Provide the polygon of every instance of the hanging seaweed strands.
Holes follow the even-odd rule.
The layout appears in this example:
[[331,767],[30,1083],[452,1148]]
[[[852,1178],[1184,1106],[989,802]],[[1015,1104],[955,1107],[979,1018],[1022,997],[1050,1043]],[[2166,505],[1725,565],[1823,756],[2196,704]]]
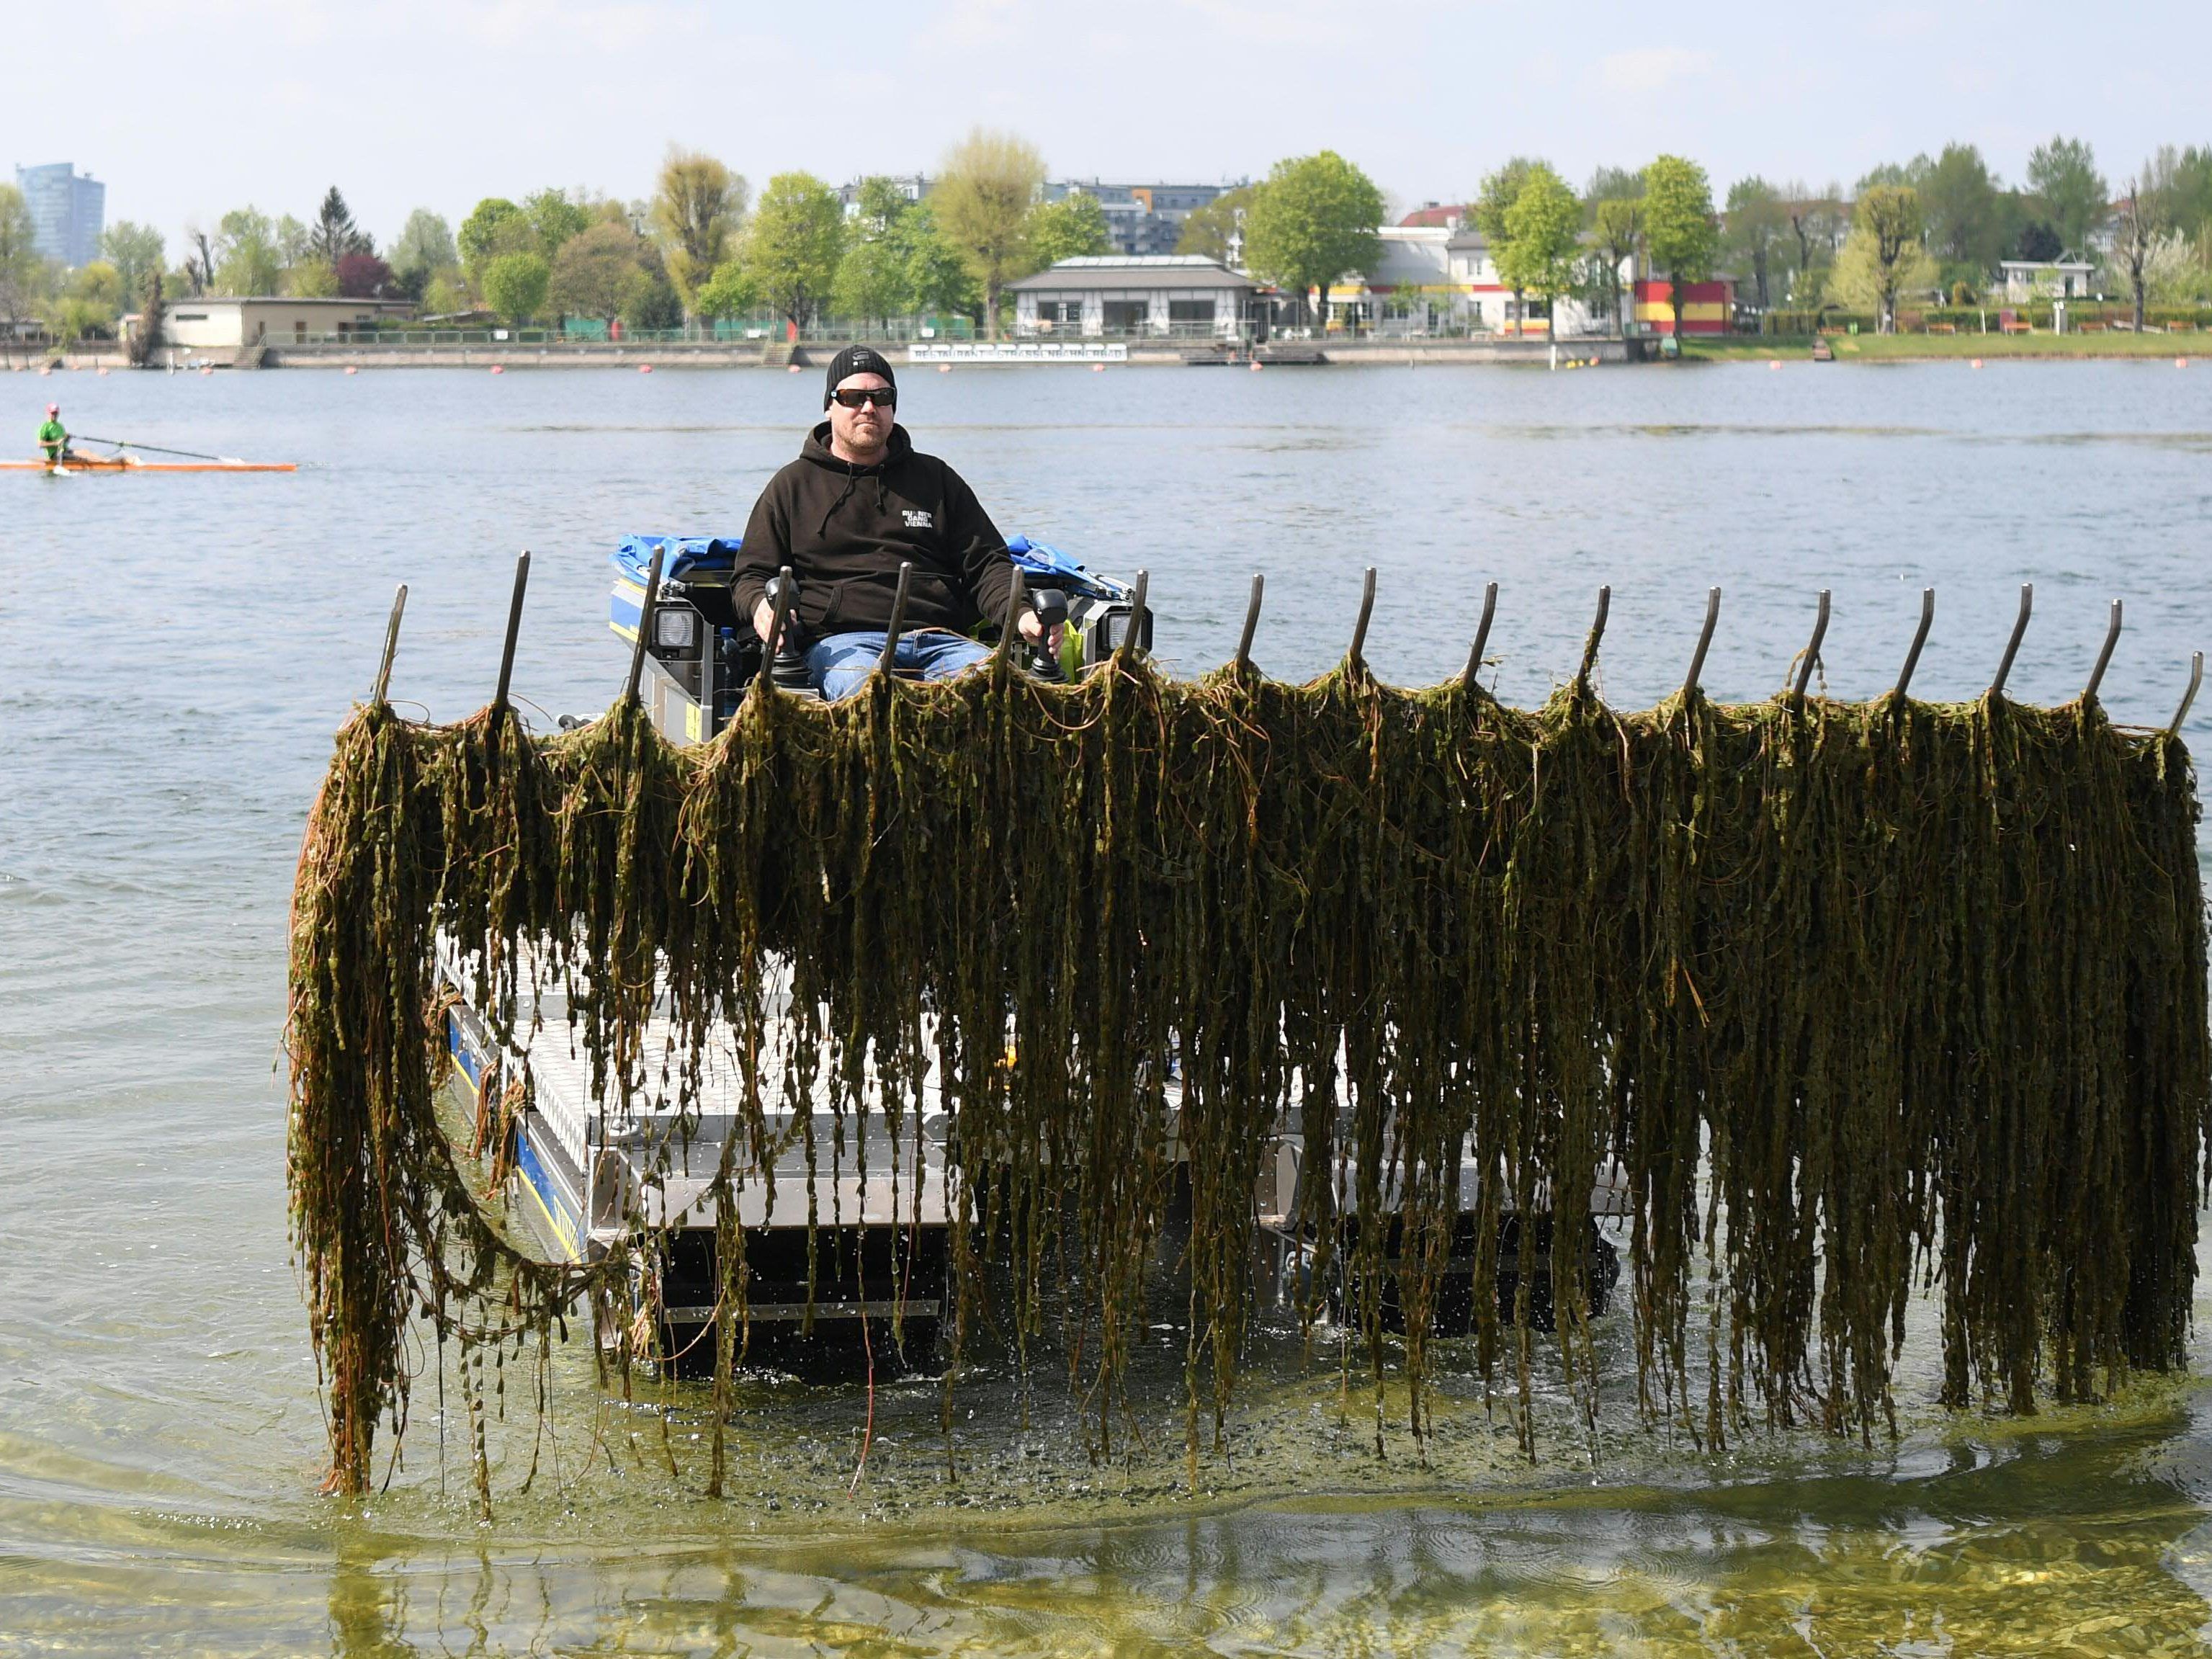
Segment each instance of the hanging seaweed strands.
[[[1466,674],[1425,691],[1382,686],[1363,661],[1365,611],[1344,663],[1304,686],[1269,681],[1251,663],[1260,584],[1234,660],[1196,683],[1165,678],[1139,652],[1144,598],[1114,655],[1069,684],[1041,684],[1011,660],[939,685],[890,678],[826,708],[757,678],[724,731],[690,749],[665,741],[631,689],[605,716],[559,737],[531,736],[500,695],[458,726],[405,722],[377,690],[342,730],[308,824],[294,899],[289,1018],[291,1214],[330,1409],[333,1489],[367,1490],[379,1426],[404,1430],[411,1319],[459,1342],[472,1413],[524,1348],[539,1355],[582,1307],[622,1366],[655,1345],[653,1264],[684,1227],[712,1231],[715,1492],[732,1376],[749,1340],[747,1217],[775,1202],[777,1148],[804,1136],[806,1213],[855,1166],[945,1206],[950,1391],[993,1282],[1012,1285],[1000,1328],[1061,1353],[1103,1449],[1131,1409],[1127,1367],[1164,1218],[1188,1191],[1188,1428],[1194,1462],[1222,1423],[1249,1318],[1256,1193],[1292,1131],[1304,1154],[1280,1207],[1310,1255],[1304,1314],[1343,1321],[1378,1382],[1399,1351],[1419,1431],[1441,1289],[1466,1273],[1475,1363],[1527,1407],[1538,1361],[1535,1257],[1547,1249],[1557,1364],[1591,1412],[1598,1376],[1580,1228],[1532,1223],[1617,1161],[1631,1213],[1628,1294],[1643,1410],[1719,1439],[1747,1422],[1810,1422],[1866,1437],[1894,1422],[1892,1373],[1917,1273],[1941,1286],[1945,1401],[2024,1411],[2184,1361],[2202,1141],[2212,1118],[2195,776],[2178,732],[2115,727],[2095,695],[2048,710],[2005,700],[1931,705],[1905,696],[1933,605],[1894,691],[1862,704],[1808,696],[1820,640],[1772,701],[1724,708],[1698,689],[1718,592],[1680,695],[1640,714],[1608,709],[1590,684],[1603,609],[1576,677],[1539,710],[1507,708]],[[669,1103],[641,1204],[599,1255],[548,1263],[496,1226],[436,1111],[441,948],[485,1018],[518,1041],[556,987],[599,1091]],[[720,1066],[731,1105],[716,1127],[691,1106]],[[809,1249],[806,1291],[844,1268]]]

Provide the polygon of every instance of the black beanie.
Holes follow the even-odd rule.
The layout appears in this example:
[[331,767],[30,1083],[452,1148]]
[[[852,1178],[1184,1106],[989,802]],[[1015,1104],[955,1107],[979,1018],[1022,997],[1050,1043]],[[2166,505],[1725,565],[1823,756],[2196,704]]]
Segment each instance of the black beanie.
[[830,404],[834,392],[844,379],[860,374],[873,374],[880,376],[896,390],[896,382],[891,366],[881,354],[867,345],[854,344],[842,349],[831,361],[827,374],[823,406],[826,410]]

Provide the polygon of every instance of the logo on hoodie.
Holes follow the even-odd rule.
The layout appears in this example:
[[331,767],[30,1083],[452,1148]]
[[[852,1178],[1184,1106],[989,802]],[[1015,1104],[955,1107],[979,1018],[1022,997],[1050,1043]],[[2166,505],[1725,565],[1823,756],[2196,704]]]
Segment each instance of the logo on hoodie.
[[933,529],[933,514],[927,509],[902,509],[902,515],[905,527],[911,529]]

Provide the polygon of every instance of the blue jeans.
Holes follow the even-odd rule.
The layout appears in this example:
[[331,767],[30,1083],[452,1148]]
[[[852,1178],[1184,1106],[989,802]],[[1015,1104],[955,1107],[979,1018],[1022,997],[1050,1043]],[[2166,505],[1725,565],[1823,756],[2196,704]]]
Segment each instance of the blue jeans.
[[[828,701],[842,700],[861,689],[880,659],[886,638],[884,630],[835,633],[811,644],[806,654],[809,683]],[[895,668],[934,681],[951,678],[990,660],[990,649],[964,636],[936,629],[902,634],[894,659]]]

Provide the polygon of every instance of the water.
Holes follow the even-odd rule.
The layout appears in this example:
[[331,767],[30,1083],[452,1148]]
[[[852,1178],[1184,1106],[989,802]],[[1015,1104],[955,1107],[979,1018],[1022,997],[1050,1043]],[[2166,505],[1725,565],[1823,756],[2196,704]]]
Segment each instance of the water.
[[[514,550],[538,553],[515,684],[546,714],[602,707],[623,668],[604,622],[605,548],[625,529],[734,530],[818,402],[811,374],[308,373],[4,380],[25,449],[48,395],[76,429],[305,464],[296,477],[0,477],[0,1650],[214,1653],[1148,1651],[2207,1652],[2212,1643],[2212,1395],[2195,1376],[2024,1425],[1942,1417],[1924,1338],[1906,1356],[1902,1440],[1867,1451],[1808,1436],[1759,1437],[1719,1456],[1634,1425],[1625,1320],[1607,1322],[1608,1395],[1594,1461],[1555,1394],[1542,1401],[1546,1455],[1531,1468],[1473,1379],[1451,1370],[1426,1464],[1395,1427],[1376,1460],[1370,1397],[1280,1336],[1264,1344],[1230,1445],[1188,1492],[1172,1413],[1133,1457],[1088,1464],[1049,1371],[1027,1394],[995,1374],[963,1393],[951,1483],[928,1382],[884,1388],[865,1478],[848,1493],[866,1404],[859,1389],[762,1380],[746,1388],[730,1502],[702,1499],[696,1399],[678,1402],[669,1474],[653,1414],[605,1405],[580,1354],[554,1368],[558,1436],[526,1496],[530,1379],[513,1379],[496,1521],[475,1523],[458,1441],[425,1376],[404,1470],[366,1505],[317,1498],[324,1434],[284,1224],[279,1031],[290,865],[331,731],[370,680],[393,582],[411,584],[393,696],[447,719],[488,696]],[[1381,570],[1368,658],[1387,678],[1429,681],[1461,667],[1486,580],[1499,580],[1498,689],[1525,703],[1571,671],[1600,582],[1614,589],[1601,673],[1616,702],[1648,703],[1680,684],[1711,583],[1727,595],[1705,683],[1722,697],[1771,691],[1809,633],[1816,588],[1835,591],[1826,684],[1859,696],[1892,683],[1929,583],[1940,608],[1916,691],[1970,696],[1993,672],[2025,580],[2038,606],[2011,689],[2041,702],[2078,690],[2118,596],[2129,625],[2105,691],[2118,719],[2165,720],[2212,625],[2201,572],[2212,514],[2212,365],[1811,366],[1784,370],[967,371],[908,375],[904,416],[969,477],[999,520],[1118,571],[1150,568],[1163,654],[1197,670],[1233,650],[1250,571],[1270,579],[1256,656],[1279,676],[1319,671],[1347,643],[1364,564]]]

